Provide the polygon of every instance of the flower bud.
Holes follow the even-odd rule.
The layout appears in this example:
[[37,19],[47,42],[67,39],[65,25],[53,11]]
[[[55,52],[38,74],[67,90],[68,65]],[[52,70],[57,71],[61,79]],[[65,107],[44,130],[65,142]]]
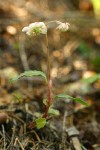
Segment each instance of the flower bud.
[[58,29],[63,32],[65,32],[69,29],[69,25],[71,24],[67,23],[63,23],[59,21],[56,21],[56,22],[58,25],[57,29]]

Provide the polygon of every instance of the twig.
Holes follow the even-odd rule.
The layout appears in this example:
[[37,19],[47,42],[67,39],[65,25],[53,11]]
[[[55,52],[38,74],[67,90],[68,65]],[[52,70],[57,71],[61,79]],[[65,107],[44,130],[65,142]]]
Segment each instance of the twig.
[[67,111],[65,111],[63,121],[63,126],[62,139],[62,146],[63,150],[66,150],[65,142],[66,142],[65,134],[66,126],[66,121]]
[[14,147],[15,145],[16,147],[17,141],[20,146],[22,150],[25,150],[23,146],[17,137],[15,140]]
[[82,148],[79,140],[77,136],[73,137],[71,139],[73,143],[73,145],[75,149],[76,150],[82,150]]
[[2,125],[3,136],[4,140],[4,150],[6,150],[6,143],[5,136],[5,132],[4,125]]
[[71,142],[75,150],[82,150],[81,144],[78,138],[79,132],[76,128],[76,127],[73,126],[71,127],[68,129],[67,128],[67,132],[71,140]]
[[35,135],[39,143],[40,141],[41,143],[41,140],[37,133],[34,131],[33,132]]
[[13,130],[11,141],[7,148],[7,150],[8,150],[10,146],[13,146],[14,139],[15,129],[16,129],[14,125]]
[[17,116],[13,114],[9,114],[10,116],[16,119],[22,123],[23,124],[24,132],[25,134],[26,132],[26,125],[24,121],[20,118]]

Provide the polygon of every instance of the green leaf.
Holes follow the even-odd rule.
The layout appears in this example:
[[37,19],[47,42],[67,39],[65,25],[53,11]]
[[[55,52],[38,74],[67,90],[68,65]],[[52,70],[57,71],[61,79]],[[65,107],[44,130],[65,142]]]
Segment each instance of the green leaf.
[[98,80],[100,80],[100,74],[97,74],[91,77],[82,79],[83,82],[89,83],[93,83],[97,81]]
[[86,106],[88,105],[86,101],[80,98],[72,98],[72,100],[76,100],[75,101],[80,103]]
[[87,104],[83,99],[79,98],[74,98],[68,95],[64,94],[59,94],[54,97],[55,99],[64,98],[73,100],[82,104],[86,106],[87,106]]
[[53,108],[49,108],[49,114],[56,115],[54,116],[59,116],[60,114],[61,113],[57,110]]
[[43,99],[43,104],[46,105],[47,105],[47,99]]
[[46,124],[46,119],[44,118],[39,118],[35,120],[37,129],[43,128]]
[[22,73],[16,77],[15,77],[11,79],[10,78],[10,82],[16,81],[17,80],[23,77],[30,77],[35,76],[39,76],[43,77],[46,81],[47,83],[47,79],[45,74],[41,71],[34,70],[30,70],[28,71],[24,71],[26,72]]
[[74,98],[70,96],[65,94],[59,94],[54,97],[56,99],[62,98],[70,99]]

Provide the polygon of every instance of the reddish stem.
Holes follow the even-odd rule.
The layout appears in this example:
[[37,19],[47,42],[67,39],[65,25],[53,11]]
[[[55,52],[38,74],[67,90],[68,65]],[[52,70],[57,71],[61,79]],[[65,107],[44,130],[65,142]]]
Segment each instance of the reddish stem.
[[49,47],[47,34],[46,33],[46,38],[47,52],[47,64],[48,78],[47,91],[47,99],[46,110],[44,116],[45,117],[47,118],[48,116],[49,107],[50,107],[52,99],[51,96],[51,88],[52,84],[51,80],[51,76],[50,72],[51,74],[50,69],[50,60]]

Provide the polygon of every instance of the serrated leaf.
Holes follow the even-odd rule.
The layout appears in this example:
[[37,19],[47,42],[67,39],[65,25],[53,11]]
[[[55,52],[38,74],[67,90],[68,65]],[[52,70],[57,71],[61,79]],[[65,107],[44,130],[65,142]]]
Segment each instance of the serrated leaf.
[[37,129],[43,128],[46,124],[46,119],[44,118],[39,118],[35,120]]
[[47,79],[45,73],[44,73],[41,71],[34,70],[30,70],[28,71],[24,71],[26,72],[22,73],[16,77],[15,77],[11,79],[10,78],[10,82],[16,81],[17,80],[23,77],[30,77],[35,76],[39,76],[43,77],[46,81],[47,83]]
[[74,98],[68,95],[64,94],[59,94],[54,97],[55,99],[62,98],[70,99],[80,103],[86,106],[87,106],[87,104],[83,99],[79,98]]
[[82,79],[83,82],[89,83],[93,83],[97,81],[98,80],[100,80],[100,74],[97,74],[93,76],[88,78]]
[[49,108],[49,112],[47,113],[52,114],[57,116],[60,115],[60,112],[57,110],[53,108]]

